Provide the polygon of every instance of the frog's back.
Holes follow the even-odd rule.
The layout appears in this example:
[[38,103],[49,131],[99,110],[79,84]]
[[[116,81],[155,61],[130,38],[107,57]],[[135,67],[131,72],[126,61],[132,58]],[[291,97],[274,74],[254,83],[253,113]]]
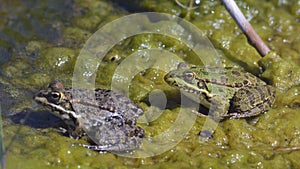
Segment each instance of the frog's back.
[[75,89],[65,88],[65,94],[73,98],[73,99],[77,99],[81,100],[81,103],[90,103],[91,105],[95,105],[100,108],[106,110],[114,112],[119,112],[125,118],[132,118],[136,120],[137,118],[143,114],[143,110],[135,104],[135,103],[125,96],[123,94],[115,92],[111,90],[98,88],[94,90],[79,89]]
[[243,70],[243,69],[231,67],[225,67],[227,68],[219,67],[202,67],[192,66],[191,69],[194,72],[206,82],[208,82],[216,84],[225,85],[225,86],[237,88],[245,86],[249,86],[266,85],[266,83],[257,77],[250,73]]

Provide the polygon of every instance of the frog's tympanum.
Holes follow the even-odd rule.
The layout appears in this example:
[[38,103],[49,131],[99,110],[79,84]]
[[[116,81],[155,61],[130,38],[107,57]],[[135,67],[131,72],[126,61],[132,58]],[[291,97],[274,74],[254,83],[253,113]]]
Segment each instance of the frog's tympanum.
[[[198,102],[205,107],[211,109],[209,114],[213,119],[220,120],[227,118],[243,118],[256,116],[268,110],[274,102],[275,98],[275,90],[273,86],[268,85],[263,81],[250,73],[238,68],[227,68],[198,66],[188,65],[185,63],[180,63],[177,69],[170,72],[164,77],[165,81],[170,85],[175,87],[185,92],[188,97]],[[203,116],[205,113],[199,113],[197,114]]]
[[92,90],[80,89],[64,88],[60,81],[57,81],[49,85],[48,89],[42,90],[36,95],[34,99],[45,106],[51,108],[53,112],[52,113],[63,120],[67,126],[67,131],[70,137],[78,139],[86,133],[90,137],[96,145],[83,145],[83,146],[94,150],[107,151],[129,151],[133,150],[139,146],[144,136],[144,130],[136,125],[137,118],[143,114],[143,111],[129,99],[123,95],[106,89],[98,89]]

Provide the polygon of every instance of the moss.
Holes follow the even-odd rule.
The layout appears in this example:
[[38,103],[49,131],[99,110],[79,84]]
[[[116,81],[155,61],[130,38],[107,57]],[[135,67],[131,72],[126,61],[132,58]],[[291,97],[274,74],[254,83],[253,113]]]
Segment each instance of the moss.
[[84,42],[91,36],[91,34],[90,32],[79,28],[73,27],[67,27],[64,31],[62,39],[64,46],[66,46],[71,48],[75,48],[75,49],[83,46]]
[[100,22],[109,15],[111,15],[109,12],[113,10],[112,5],[106,2],[93,0],[88,3],[87,3],[84,1],[77,1],[75,8],[78,12],[77,15],[78,16],[74,18],[73,22],[75,26],[80,28],[84,30],[94,31],[97,27]]
[[[205,122],[205,118],[198,118],[184,139],[175,147],[168,151],[156,156],[140,159],[135,159],[114,155],[113,153],[92,151],[79,146],[78,143],[89,144],[86,137],[79,140],[72,139],[62,135],[55,129],[49,128],[35,128],[25,123],[21,125],[10,123],[9,119],[5,118],[4,135],[4,142],[8,152],[6,160],[7,168],[74,168],[204,168],[299,168],[299,151],[274,153],[273,149],[284,147],[300,146],[299,107],[300,103],[299,92],[300,76],[299,61],[299,3],[295,1],[252,1],[248,0],[237,2],[255,28],[272,50],[268,55],[261,59],[253,47],[249,45],[246,38],[239,29],[225,9],[218,1],[201,1],[199,8],[191,11],[190,16],[186,18],[206,34],[222,57],[223,64],[227,66],[239,66],[257,75],[261,74],[262,78],[276,87],[277,91],[275,104],[271,110],[259,116],[256,123],[250,124],[244,119],[228,120],[219,124],[212,138],[200,143],[199,132]],[[27,16],[36,15],[31,23],[23,16],[20,20],[24,25],[12,30],[8,25],[20,14],[25,12],[23,5],[17,4],[12,6],[19,6],[12,16],[8,16],[8,11],[0,12],[1,19],[0,24],[4,34],[0,46],[10,53],[10,58],[6,60],[1,60],[1,80],[0,88],[18,101],[23,97],[25,102],[5,105],[13,112],[6,112],[2,114],[21,114],[28,111],[38,113],[35,109],[40,109],[31,100],[32,94],[55,79],[61,79],[67,83],[71,81],[74,67],[80,48],[92,33],[105,24],[127,13],[126,9],[136,9],[140,11],[151,11],[171,13],[184,18],[187,13],[186,9],[182,9],[173,1],[144,0],[140,1],[117,1],[113,4],[103,1],[86,1],[76,0],[70,9],[62,9],[68,5],[57,8],[52,3],[46,12],[40,9],[48,6],[46,1],[37,6],[36,11]],[[161,111],[158,120],[137,124],[145,129],[147,138],[160,134],[170,127],[176,119],[180,110],[180,92],[164,83],[163,77],[166,72],[162,70],[152,68],[143,70],[131,77],[125,77],[131,79],[129,87],[124,85],[118,88],[122,91],[129,90],[129,96],[146,111],[151,110],[149,96],[157,94],[152,90],[157,89],[164,92],[167,100],[166,109]],[[97,72],[96,87],[111,88],[112,79],[123,85],[127,79],[114,77],[119,69],[125,62],[130,54],[139,50],[157,48],[173,52],[177,56],[185,61],[199,65],[203,64],[194,53],[178,40],[159,35],[146,34],[132,37],[115,46],[101,62]],[[148,64],[155,65],[165,65],[171,62],[163,56],[159,61],[141,56],[137,62],[131,62],[131,66],[123,70],[126,74]],[[162,29],[173,26],[160,22]],[[40,40],[41,37],[51,37],[49,41]],[[130,24],[127,29],[135,28],[136,24]],[[44,30],[33,35],[32,30]],[[66,18],[60,20],[58,16],[63,16],[67,13]],[[55,35],[51,34],[56,27],[58,31]],[[47,26],[51,27],[46,35],[45,30]],[[3,94],[1,101],[12,98],[7,98]],[[60,10],[64,10],[62,14],[54,14]],[[181,0],[179,1],[188,5],[188,1]],[[202,51],[206,56],[211,54],[206,51]],[[33,24],[38,21],[45,24]],[[44,14],[37,15],[38,11]],[[50,16],[45,17],[44,12]],[[96,66],[92,64],[83,66]],[[0,53],[2,57],[6,53]],[[8,147],[12,140],[12,146]],[[29,32],[28,36],[24,35]]]
[[24,76],[27,72],[31,72],[32,70],[32,69],[31,65],[29,61],[25,59],[17,58],[19,59],[14,59],[10,60],[10,62],[2,67],[2,72],[4,76],[12,78],[13,77],[20,77]]
[[74,67],[77,56],[76,55],[76,51],[75,51],[72,49],[61,47],[52,47],[54,48],[49,48],[44,50],[36,60],[35,63],[36,68],[39,70],[46,72],[54,72],[58,73],[59,72],[63,72],[66,74],[71,73],[72,70],[73,72],[73,67]]
[[270,83],[275,85],[277,88],[278,89],[283,92],[289,89],[293,86],[299,85],[300,83],[300,77],[299,79],[300,69],[299,64],[296,63],[292,60],[282,60],[278,62],[273,62],[268,69],[266,69],[262,75],[262,77],[267,78],[270,82]]

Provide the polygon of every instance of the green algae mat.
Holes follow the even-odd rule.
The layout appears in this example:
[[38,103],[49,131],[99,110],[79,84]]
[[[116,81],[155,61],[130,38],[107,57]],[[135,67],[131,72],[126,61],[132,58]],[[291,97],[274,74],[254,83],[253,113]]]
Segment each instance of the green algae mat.
[[[300,42],[300,4],[297,0],[285,1],[268,0],[258,1],[242,0],[236,2],[259,35],[273,51],[262,58],[248,42],[220,1],[201,1],[198,7],[189,10],[172,0],[165,1],[151,0],[115,0],[109,1],[104,0],[28,1],[3,0],[0,5],[0,102],[2,119],[0,123],[2,168],[12,169],[59,168],[82,168],[86,169],[107,168],[300,168],[299,160],[300,156]],[[91,53],[100,56],[103,49],[108,49],[102,59],[101,64],[89,57],[89,53],[82,53],[87,41],[97,32],[117,19],[140,12],[154,12],[172,15],[183,19],[201,31],[214,48],[214,52],[203,49],[199,53],[208,57],[212,55],[219,59],[213,62],[222,66],[240,68],[255,75],[276,89],[275,102],[271,109],[254,118],[248,119],[230,119],[221,121],[216,127],[213,134],[208,137],[199,134],[209,118],[203,117],[195,117],[188,104],[181,108],[181,92],[165,83],[164,77],[168,72],[157,67],[148,67],[141,70],[144,64],[177,66],[177,61],[167,58],[175,56],[188,63],[196,65],[204,65],[203,60],[199,60],[195,51],[197,45],[183,43],[183,39],[178,39],[158,33],[146,32],[122,39],[109,48],[105,44],[91,47],[100,53]],[[155,154],[143,154],[138,159],[116,153],[90,150],[79,145],[91,143],[87,135],[77,140],[69,137],[61,131],[65,126],[62,120],[51,114],[50,110],[38,105],[32,98],[41,89],[47,88],[48,84],[57,79],[61,80],[65,86],[72,87],[74,80],[74,71],[76,67],[80,69],[84,78],[95,77],[93,87],[109,89],[114,88],[115,83],[124,84],[130,81],[129,87],[122,85],[118,88],[120,92],[128,91],[128,97],[146,112],[136,123],[145,130],[144,140],[150,142],[155,136],[162,135],[157,141],[158,146],[149,148],[161,150],[164,142],[176,143],[165,150]],[[178,27],[165,21],[161,22],[152,18],[147,19],[160,26],[158,31],[184,35],[186,28]],[[146,20],[142,18],[134,23],[118,25],[120,29],[135,30],[145,30],[139,26]],[[96,39],[100,43],[106,41],[111,42],[124,32],[116,31],[103,39]],[[160,49],[154,52],[156,59],[149,57],[146,50]],[[87,54],[86,60],[82,60],[81,66],[77,66],[81,54]],[[132,70],[139,70],[131,76],[124,77],[122,73],[127,73]],[[176,123],[179,118],[187,121],[192,118],[191,123]],[[188,128],[183,138],[179,129]],[[182,4],[190,5],[188,0],[177,0]],[[163,135],[168,129],[172,129],[172,135]],[[178,141],[170,140],[170,136],[182,138]],[[191,116],[181,116],[182,110]],[[164,102],[156,100],[162,97]],[[174,124],[182,126],[173,128]],[[186,37],[194,38],[195,34]],[[129,60],[133,56],[138,59]],[[124,67],[125,63],[131,66]]]

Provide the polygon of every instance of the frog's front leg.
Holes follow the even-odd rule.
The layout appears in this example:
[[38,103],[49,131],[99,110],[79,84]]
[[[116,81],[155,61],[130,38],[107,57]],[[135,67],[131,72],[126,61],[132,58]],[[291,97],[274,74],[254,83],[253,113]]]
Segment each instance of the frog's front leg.
[[256,116],[264,112],[269,109],[274,102],[275,100],[275,91],[274,87],[267,85],[262,85],[264,86],[246,87],[245,87],[237,91],[231,101],[231,106],[228,115],[231,118],[244,118],[254,116]]
[[228,99],[226,99],[226,96],[220,95],[216,95],[209,99],[209,101],[210,103],[208,115],[211,118],[206,119],[206,120],[203,127],[199,134],[201,137],[207,139],[212,138],[212,136],[214,132],[217,127],[219,122],[225,118],[227,113],[230,106],[230,103]]
[[69,127],[68,131],[70,139],[71,138],[78,139],[85,135],[86,135],[86,134],[83,129],[84,128],[79,127],[75,127],[75,129],[72,128],[71,130]]
[[210,106],[209,113],[208,115],[212,117],[216,122],[223,120],[227,115],[228,109],[229,111],[230,104],[229,100],[224,96],[218,95],[213,97],[210,100],[211,104]]
[[195,114],[200,117],[206,117],[208,116],[215,120],[217,122],[226,118],[226,115],[230,106],[230,104],[229,99],[226,99],[226,96],[219,95],[215,95],[207,100],[201,100],[201,104],[206,105],[204,106],[209,108],[208,109],[206,113],[200,112],[200,110],[196,111],[191,111]]

